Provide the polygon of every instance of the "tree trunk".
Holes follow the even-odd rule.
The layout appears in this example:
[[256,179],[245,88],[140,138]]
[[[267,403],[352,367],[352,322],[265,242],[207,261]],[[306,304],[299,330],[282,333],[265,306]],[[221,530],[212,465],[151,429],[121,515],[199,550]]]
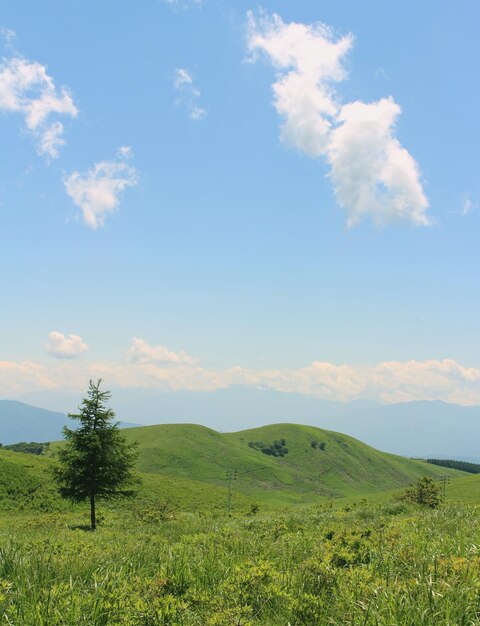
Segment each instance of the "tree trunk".
[[91,525],[91,529],[93,532],[96,528],[96,522],[95,501],[95,496],[92,492],[90,495],[90,511]]

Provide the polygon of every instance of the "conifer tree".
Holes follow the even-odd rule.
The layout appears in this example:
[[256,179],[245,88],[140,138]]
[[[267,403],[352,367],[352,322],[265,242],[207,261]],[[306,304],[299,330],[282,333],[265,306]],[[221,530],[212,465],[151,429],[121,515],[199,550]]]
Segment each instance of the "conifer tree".
[[89,501],[91,529],[95,530],[97,524],[96,515],[96,499],[111,499],[117,497],[132,497],[135,493],[133,487],[139,483],[132,470],[137,456],[136,446],[127,444],[125,438],[114,421],[115,414],[113,410],[105,406],[111,395],[109,391],[100,391],[101,378],[95,383],[90,379],[87,397],[82,400],[78,414],[69,414],[69,417],[80,422],[79,428],[75,430],[65,427],[63,433],[67,443],[58,453],[59,463],[55,469],[55,476],[61,495],[75,502]]

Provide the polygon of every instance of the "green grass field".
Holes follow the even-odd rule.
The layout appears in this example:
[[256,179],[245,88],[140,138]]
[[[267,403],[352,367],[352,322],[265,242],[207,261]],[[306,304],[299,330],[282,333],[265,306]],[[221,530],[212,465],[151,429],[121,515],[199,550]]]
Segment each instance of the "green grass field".
[[[139,442],[138,470],[143,482],[135,499],[99,504],[100,527],[94,533],[88,530],[88,506],[70,504],[58,497],[50,472],[59,443],[52,445],[53,458],[0,450],[0,624],[11,626],[396,626],[480,625],[480,477],[379,452],[347,436],[309,427],[283,424],[237,433],[221,434],[199,426],[183,425],[136,428],[125,431],[129,440]],[[425,474],[437,480],[448,474],[445,502],[435,511],[397,499],[403,488]],[[247,445],[251,440],[268,444],[283,438],[289,451],[284,457],[271,457]],[[232,515],[226,515],[227,489],[225,470],[236,469],[239,479],[232,483]],[[312,447],[312,440],[326,445]]]
[[459,504],[432,511],[398,502],[374,503],[364,502],[358,505],[297,507],[284,512],[226,515],[219,513],[184,513],[155,515],[155,507],[143,508],[138,503],[127,508],[103,509],[104,521],[95,533],[84,530],[89,518],[79,510],[68,512],[0,515],[0,622],[12,626],[252,626],[377,625],[404,626],[475,625],[480,621],[480,508]]

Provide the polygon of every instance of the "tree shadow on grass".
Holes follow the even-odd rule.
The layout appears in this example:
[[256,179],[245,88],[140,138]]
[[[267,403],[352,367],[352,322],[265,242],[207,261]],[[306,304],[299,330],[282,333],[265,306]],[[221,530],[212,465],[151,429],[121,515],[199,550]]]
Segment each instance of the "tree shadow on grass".
[[86,524],[70,524],[72,525],[68,525],[69,530],[81,530],[85,532],[94,532],[90,525]]

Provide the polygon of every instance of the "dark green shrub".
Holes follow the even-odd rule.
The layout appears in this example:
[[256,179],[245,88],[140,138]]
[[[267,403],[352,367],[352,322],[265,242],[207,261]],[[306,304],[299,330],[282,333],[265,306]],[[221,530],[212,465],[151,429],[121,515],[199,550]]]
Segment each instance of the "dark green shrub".
[[255,442],[253,441],[248,443],[249,447],[256,449],[263,453],[267,455],[278,457],[282,457],[288,454],[288,449],[286,446],[286,439],[279,439],[281,440],[276,440],[271,444],[266,444],[262,442]]
[[37,455],[47,454],[49,447],[50,443],[26,442],[18,442],[20,443],[11,444],[3,446],[4,449],[16,452],[27,453]]
[[401,499],[415,503],[427,506],[430,508],[437,508],[441,501],[440,487],[434,483],[432,479],[428,477],[423,477],[418,480],[416,484],[406,489],[404,493],[402,494]]

